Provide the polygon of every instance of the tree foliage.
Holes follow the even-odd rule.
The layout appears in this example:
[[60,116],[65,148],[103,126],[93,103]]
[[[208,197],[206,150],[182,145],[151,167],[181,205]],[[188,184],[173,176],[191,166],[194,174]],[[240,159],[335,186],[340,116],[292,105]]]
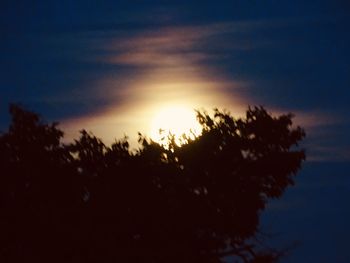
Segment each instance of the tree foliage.
[[259,241],[259,217],[270,198],[279,198],[288,186],[292,185],[296,174],[305,158],[304,151],[297,148],[297,144],[305,135],[301,127],[292,128],[292,115],[272,116],[262,107],[249,108],[244,118],[235,119],[228,112],[215,110],[213,117],[205,112],[197,112],[198,119],[203,128],[203,133],[194,139],[187,138],[186,142],[179,147],[171,137],[166,147],[140,135],[138,149],[131,152],[127,138],[120,140],[109,146],[83,129],[79,138],[70,144],[62,144],[63,133],[55,123],[47,124],[35,113],[29,112],[16,105],[10,105],[12,122],[7,132],[0,135],[0,206],[2,213],[0,221],[0,262],[92,262],[213,263],[224,262],[225,257],[232,256],[231,260],[238,262],[277,262],[280,253],[263,247]]

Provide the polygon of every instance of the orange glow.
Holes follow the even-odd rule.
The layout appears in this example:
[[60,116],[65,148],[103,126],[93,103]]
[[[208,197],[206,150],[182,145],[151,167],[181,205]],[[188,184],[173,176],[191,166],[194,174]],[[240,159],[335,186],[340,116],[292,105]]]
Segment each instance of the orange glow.
[[[155,141],[160,142],[159,129],[164,129],[163,135],[171,133],[178,137],[183,133],[191,137],[190,130],[196,135],[200,134],[201,129],[196,121],[195,109],[210,111],[214,108],[227,109],[235,115],[242,115],[247,107],[244,98],[236,92],[234,96],[232,91],[241,89],[246,83],[232,81],[223,77],[217,72],[201,63],[203,59],[208,59],[209,55],[198,51],[194,51],[193,47],[204,38],[215,33],[218,28],[214,26],[209,28],[170,28],[146,34],[134,36],[116,41],[111,41],[111,45],[106,49],[110,51],[110,55],[102,59],[104,63],[141,67],[142,71],[134,71],[132,75],[114,75],[98,80],[94,84],[94,96],[107,96],[111,100],[115,99],[115,104],[101,109],[101,111],[89,116],[63,121],[63,129],[67,132],[68,138],[75,138],[79,129],[84,128],[94,133],[108,144],[125,135],[129,135],[131,144],[137,147],[137,131]],[[231,26],[220,28],[226,31]]]
[[[132,147],[137,147],[137,131],[159,143],[160,141],[159,129],[164,129],[163,135],[171,133],[178,137],[185,133],[189,136],[191,128],[195,135],[199,135],[201,130],[195,116],[195,110],[199,110],[204,109],[210,112],[215,107],[229,110],[235,115],[243,115],[247,105],[238,97],[233,97],[227,96],[223,90],[227,84],[222,82],[214,82],[199,76],[192,72],[184,71],[176,72],[163,69],[157,69],[145,76],[140,77],[134,81],[126,84],[127,88],[121,93],[116,88],[117,96],[124,98],[122,102],[93,115],[87,116],[82,118],[67,120],[63,122],[63,128],[67,132],[68,138],[75,138],[79,129],[84,128],[92,132],[102,139],[108,144],[125,135],[129,136]],[[104,80],[99,86],[105,86],[113,87],[113,80]],[[231,83],[231,87],[239,86],[239,84]],[[178,138],[177,143],[181,143]]]
[[159,109],[159,110],[152,119],[151,124],[150,136],[152,140],[162,144],[166,144],[165,138],[170,134],[175,136],[175,141],[179,146],[183,142],[181,141],[182,135],[184,135],[191,139],[193,139],[201,133],[201,126],[197,121],[195,111],[189,107],[187,107],[184,105],[169,105]]

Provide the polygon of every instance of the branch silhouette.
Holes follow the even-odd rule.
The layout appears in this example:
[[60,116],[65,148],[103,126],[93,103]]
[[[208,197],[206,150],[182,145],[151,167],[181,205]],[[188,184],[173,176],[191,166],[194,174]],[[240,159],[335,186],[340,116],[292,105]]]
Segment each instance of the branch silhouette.
[[234,119],[228,112],[215,109],[212,117],[207,112],[197,112],[198,119],[203,128],[202,134],[195,138],[189,139],[180,147],[170,138],[168,148],[140,135],[138,151],[131,151],[126,137],[108,146],[92,134],[82,130],[79,138],[69,145],[61,142],[64,134],[55,123],[50,124],[43,122],[39,116],[16,105],[10,105],[12,121],[7,132],[0,135],[0,202],[2,214],[0,221],[0,262],[150,262],[220,263],[230,256],[234,262],[277,262],[282,254],[277,251],[263,247],[258,240],[260,215],[270,198],[280,198],[288,186],[292,185],[306,153],[296,147],[306,134],[301,127],[292,127],[292,114],[273,117],[262,107],[248,108],[245,118]]

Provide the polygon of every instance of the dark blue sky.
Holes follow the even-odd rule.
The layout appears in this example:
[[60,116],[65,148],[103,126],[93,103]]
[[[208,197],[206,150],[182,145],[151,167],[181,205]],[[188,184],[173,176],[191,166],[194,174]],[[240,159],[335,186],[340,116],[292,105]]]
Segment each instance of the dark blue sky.
[[[93,127],[100,126],[113,113],[128,117],[131,108],[141,111],[151,102],[150,95],[166,102],[175,96],[168,86],[173,83],[193,86],[190,94],[181,89],[176,96],[176,101],[192,96],[196,106],[227,107],[234,110],[249,105],[259,104],[276,113],[293,112],[297,117],[296,121],[305,128],[308,136],[304,144],[309,161],[316,161],[301,178],[319,179],[312,173],[319,173],[326,162],[336,162],[348,163],[350,159],[350,61],[350,26],[350,2],[345,0],[325,1],[188,1],[104,1],[2,0],[0,9],[0,130],[5,130],[8,124],[7,106],[10,102],[20,103],[40,113],[48,120],[59,120],[68,127],[79,129],[66,120],[80,120],[74,123]],[[336,207],[335,211],[325,212],[326,222],[322,227],[334,228],[336,232],[348,227],[344,222],[339,224],[331,219],[342,215],[339,211],[346,209],[345,201],[332,199],[334,192],[327,192]],[[137,126],[138,118],[136,112],[131,121],[126,121],[122,118],[117,120],[118,129],[136,133],[142,126]],[[326,181],[333,185],[332,171],[327,170]],[[202,95],[207,86],[212,86],[205,99]],[[323,262],[318,260],[302,261],[301,253],[297,262]],[[322,204],[316,201],[311,204],[321,210]],[[232,100],[232,109],[223,98]],[[342,179],[343,184],[349,187],[349,180]],[[337,237],[327,232],[329,240]],[[346,253],[333,248],[332,253]],[[299,209],[301,214],[307,210],[304,206]],[[344,177],[349,175],[338,170]],[[301,191],[300,198],[307,196]],[[212,98],[213,105],[206,102]],[[324,231],[319,225],[316,230]],[[153,88],[160,82],[160,88]]]

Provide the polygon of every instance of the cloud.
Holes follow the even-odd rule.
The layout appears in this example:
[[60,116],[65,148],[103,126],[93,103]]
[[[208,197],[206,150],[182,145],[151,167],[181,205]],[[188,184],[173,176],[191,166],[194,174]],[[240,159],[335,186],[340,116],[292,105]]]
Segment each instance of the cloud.
[[[243,115],[248,105],[263,105],[274,114],[292,112],[296,114],[295,123],[307,129],[308,136],[319,136],[313,132],[324,124],[333,125],[344,120],[333,116],[329,111],[302,110],[273,99],[275,93],[271,89],[264,91],[261,79],[255,77],[251,68],[244,65],[246,56],[256,64],[271,63],[262,61],[256,56],[260,52],[276,48],[276,41],[267,37],[261,37],[259,33],[286,27],[290,21],[278,21],[251,21],[216,23],[196,25],[162,26],[154,26],[145,28],[117,29],[83,31],[51,36],[41,44],[51,47],[51,51],[45,51],[42,60],[48,53],[58,64],[62,59],[69,67],[62,77],[67,83],[67,76],[73,79],[79,77],[79,83],[72,88],[49,93],[36,99],[48,105],[81,105],[82,110],[75,113],[71,110],[66,117],[59,119],[69,131],[78,130],[84,127],[90,129],[110,141],[125,132],[131,134],[143,129],[147,132],[147,126],[155,110],[167,104],[185,103],[193,108],[205,108],[209,110],[216,107],[229,109],[235,116]],[[322,141],[314,146],[325,149]],[[312,151],[313,156],[319,156],[319,151]],[[274,78],[279,78],[278,71]]]
[[243,41],[242,36],[236,37],[235,41],[216,41],[228,36],[234,37],[235,34],[241,34],[245,32],[255,30],[263,25],[268,23],[264,22],[259,23],[255,22],[229,22],[225,23],[220,23],[194,26],[192,25],[187,25],[172,27],[159,27],[141,30],[131,30],[127,33],[122,31],[108,31],[101,35],[108,41],[101,43],[98,48],[106,53],[87,58],[87,59],[102,62],[120,65],[137,66],[173,66],[183,61],[198,63],[208,60],[222,58],[225,56],[224,52],[231,51],[248,50],[256,48],[266,43],[255,41]]

